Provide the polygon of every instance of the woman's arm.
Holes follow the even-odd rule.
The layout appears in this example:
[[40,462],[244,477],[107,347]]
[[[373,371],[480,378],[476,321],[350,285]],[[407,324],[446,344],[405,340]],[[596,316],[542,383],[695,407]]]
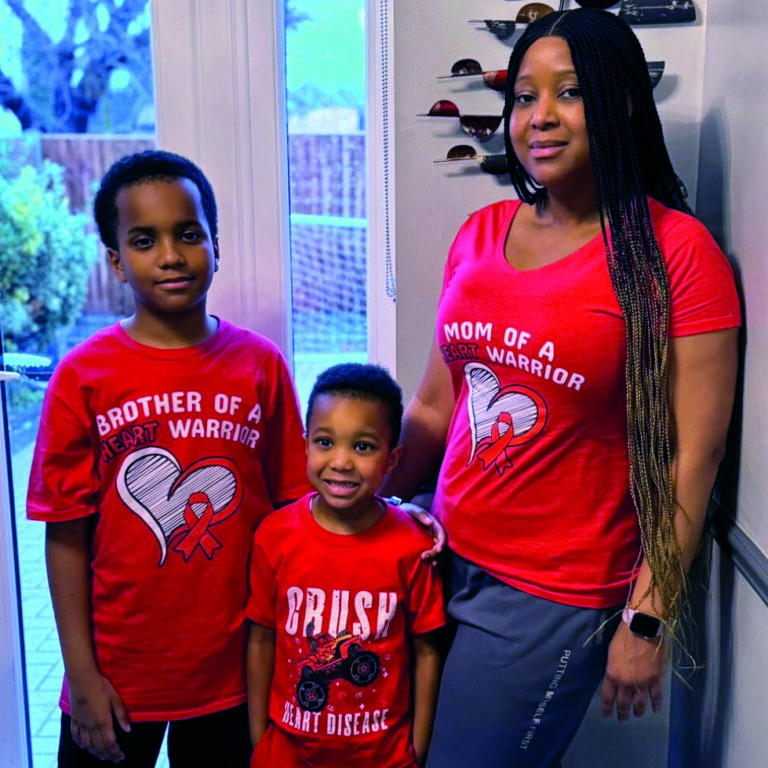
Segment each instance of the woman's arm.
[[440,658],[433,634],[412,635],[414,659],[413,672],[413,744],[419,766],[424,766],[431,737],[436,705],[440,670]]
[[[437,474],[444,453],[446,437],[455,404],[450,374],[441,357],[435,341],[432,347],[426,370],[418,389],[405,410],[401,440],[401,453],[396,465],[386,478],[380,490],[380,495],[389,496],[393,495],[408,500],[413,498],[427,482]],[[405,504],[404,509],[429,531],[433,538],[434,546],[422,554],[422,558],[436,562],[446,543],[446,534],[439,521],[420,507],[413,504]]]
[[385,480],[381,491],[382,495],[395,495],[409,501],[438,470],[444,453],[446,436],[455,404],[450,374],[441,357],[436,342],[432,346],[425,373],[417,391],[405,410],[401,440],[402,450],[397,464]]
[[91,611],[90,594],[91,572],[91,518],[85,517],[70,521],[46,524],[46,560],[49,584],[67,680],[69,687],[73,741],[100,759],[118,762],[125,757],[117,743],[113,725],[113,714],[124,731],[131,730],[128,713],[115,689],[99,670],[96,662],[91,635]]
[[[670,339],[670,401],[673,491],[678,505],[675,520],[675,531],[681,548],[684,569],[688,569],[696,553],[705,522],[708,503],[719,465],[723,457],[734,398],[738,359],[738,328]],[[610,645],[608,664],[602,690],[603,714],[610,717],[615,705],[619,721],[628,719],[631,711],[637,716],[644,714],[649,696],[653,710],[657,711],[661,705],[664,664],[664,653],[660,642],[645,640],[630,632],[626,624],[622,621]],[[629,604],[631,608],[663,617],[663,609],[657,596],[649,592],[651,573],[647,563],[642,562]]]
[[275,630],[252,622],[247,647],[247,688],[251,738],[254,749],[266,730],[269,718],[269,695],[274,671],[275,659],[275,644],[276,634]]

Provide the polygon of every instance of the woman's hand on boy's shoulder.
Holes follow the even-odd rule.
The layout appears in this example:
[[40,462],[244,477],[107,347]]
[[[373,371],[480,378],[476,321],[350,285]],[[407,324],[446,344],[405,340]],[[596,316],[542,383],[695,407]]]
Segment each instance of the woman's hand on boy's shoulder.
[[438,519],[423,507],[411,502],[400,502],[398,505],[432,536],[434,546],[430,549],[423,552],[421,556],[422,560],[428,561],[435,565],[437,564],[439,558],[447,543],[447,535],[444,528]]

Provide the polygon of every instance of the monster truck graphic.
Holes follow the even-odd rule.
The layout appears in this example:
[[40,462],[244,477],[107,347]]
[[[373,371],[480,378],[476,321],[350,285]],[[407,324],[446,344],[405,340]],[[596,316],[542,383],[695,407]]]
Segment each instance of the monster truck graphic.
[[371,651],[363,650],[360,637],[349,633],[345,627],[336,637],[329,633],[313,634],[313,622],[307,626],[307,637],[311,652],[297,661],[300,672],[300,678],[296,690],[297,699],[302,708],[311,712],[323,711],[328,702],[330,682],[340,678],[359,687],[368,686],[376,680],[380,671],[380,660],[378,655]]

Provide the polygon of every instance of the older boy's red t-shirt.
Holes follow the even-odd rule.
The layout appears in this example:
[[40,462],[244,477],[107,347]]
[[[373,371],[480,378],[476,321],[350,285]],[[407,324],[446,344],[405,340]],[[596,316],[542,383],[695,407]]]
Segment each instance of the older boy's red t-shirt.
[[270,516],[255,534],[251,570],[251,591],[246,616],[256,623],[276,629],[276,662],[269,703],[270,729],[253,754],[253,768],[288,768],[294,766],[368,768],[415,768],[412,741],[409,635],[431,632],[445,623],[442,589],[435,570],[419,558],[432,545],[429,536],[403,511],[391,506],[374,527],[356,535],[337,535],[320,527],[310,514],[310,495]]
[[[625,322],[610,279],[602,235],[564,258],[531,271],[515,270],[505,259],[505,239],[521,202],[505,201],[485,207],[471,216],[454,240],[446,265],[436,327],[437,345],[450,371],[456,401],[433,509],[445,523],[451,548],[499,579],[527,593],[561,603],[588,608],[610,607],[625,602],[640,552],[639,530],[630,493],[626,419]],[[669,336],[678,337],[737,327],[741,319],[731,266],[699,220],[649,200],[655,234],[668,269],[671,303]]]
[[[92,626],[97,663],[123,700],[133,721],[179,719],[216,712],[246,701],[244,664],[248,561],[254,529],[277,503],[297,498],[307,492],[302,425],[289,372],[279,350],[267,339],[222,320],[216,333],[206,342],[189,348],[164,350],[138,344],[117,324],[98,333],[62,359],[47,390],[30,480],[27,517],[52,523],[92,516]],[[66,680],[60,706],[69,712]]]

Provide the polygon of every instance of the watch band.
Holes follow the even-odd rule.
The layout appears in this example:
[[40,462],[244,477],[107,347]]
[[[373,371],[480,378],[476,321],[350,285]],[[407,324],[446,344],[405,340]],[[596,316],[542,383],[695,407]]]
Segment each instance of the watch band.
[[627,606],[622,613],[622,619],[627,625],[631,632],[636,635],[645,639],[652,640],[661,636],[665,630],[664,622],[657,616],[634,609]]

